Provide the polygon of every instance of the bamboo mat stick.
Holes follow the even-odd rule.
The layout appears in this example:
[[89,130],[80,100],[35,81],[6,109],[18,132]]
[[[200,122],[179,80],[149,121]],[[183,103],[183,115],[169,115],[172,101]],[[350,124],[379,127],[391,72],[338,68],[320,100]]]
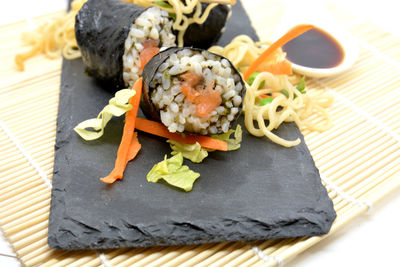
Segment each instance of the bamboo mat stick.
[[200,253],[205,249],[207,249],[213,246],[215,244],[206,244],[204,245],[198,246],[192,249],[189,249],[179,255],[178,255],[173,259],[172,259],[167,262],[163,262],[162,265],[164,267],[170,267],[179,266],[187,261],[196,255]]
[[[357,149],[357,146],[361,145],[367,141],[369,142],[370,138],[376,139],[385,137],[385,134],[381,132],[377,132],[370,130],[362,131],[366,126],[362,124],[355,126],[350,124],[348,128],[352,128],[356,131],[352,132],[348,132],[346,128],[341,134],[345,134],[347,131],[346,141],[353,146],[351,146],[350,149],[353,150]],[[325,165],[330,163],[332,159],[336,158],[340,159],[339,155],[342,155],[342,153],[351,153],[348,151],[349,147],[345,146],[342,141],[338,141],[337,146],[333,147],[325,146],[317,150],[313,150],[313,155],[315,155],[315,160],[320,162],[327,170],[332,165]],[[362,136],[366,136],[368,139],[359,138]]]
[[[380,132],[377,133],[373,131],[365,131],[367,132],[356,131],[356,134],[348,133],[347,139],[352,145],[349,152],[349,147],[347,147],[338,143],[338,146],[330,149],[326,149],[319,152],[312,152],[315,153],[315,160],[318,161],[321,166],[325,169],[329,169],[334,167],[335,163],[343,158],[344,153],[352,154],[360,150],[360,146],[365,147],[366,140],[359,137],[364,136],[368,137],[368,142],[372,141],[376,141],[386,137],[384,133]],[[355,131],[356,130],[364,127],[359,127],[355,127]]]
[[[386,183],[386,181],[391,179],[391,177],[397,177],[399,173],[397,169],[395,168],[389,168],[386,170],[381,172],[377,175],[375,179],[371,179],[371,180],[368,184],[363,187],[361,187],[357,190],[353,192],[352,193],[351,195],[358,199],[365,199],[367,194],[370,192]],[[399,185],[393,184],[394,188],[395,187]]]
[[[152,255],[154,258],[154,255],[160,256],[160,248],[158,247],[154,247],[156,248],[149,248],[134,254],[132,255],[131,253],[131,257],[121,264],[121,266],[134,266],[135,263],[140,261],[140,260],[145,258],[149,256],[151,257]],[[170,250],[172,249],[170,248],[166,248]]]
[[81,251],[77,252],[74,252],[68,255],[70,256],[66,257],[65,257],[61,260],[51,265],[53,267],[61,267],[68,266],[71,264],[72,264],[81,258],[86,258],[86,260],[88,256],[94,255],[94,252],[92,251]]
[[[0,214],[3,218],[1,220],[2,224],[6,224],[23,217],[25,216],[29,216],[29,214],[27,214],[25,210],[29,208],[31,205],[29,204],[35,205],[34,208],[30,209],[31,210],[35,210],[33,209],[39,208],[46,204],[49,198],[49,194],[47,195],[43,194],[42,192],[38,192],[38,198],[31,202],[31,203],[23,201],[25,203],[29,203],[24,206],[18,206],[11,210],[7,212],[1,212]],[[49,209],[45,205],[43,209]]]
[[4,189],[12,185],[16,182],[18,181],[23,182],[29,182],[37,180],[37,177],[35,177],[37,173],[35,170],[33,170],[26,168],[21,168],[17,169],[10,169],[6,170],[3,172],[4,176],[2,176],[3,178],[0,182],[0,189]]
[[48,213],[44,213],[39,215],[32,220],[29,220],[22,223],[22,222],[18,224],[14,224],[14,225],[7,229],[7,234],[10,235],[17,234],[15,233],[21,232],[25,229],[27,229],[32,226],[37,225],[44,222],[46,223],[46,228],[48,225],[48,221],[49,215]]
[[[360,150],[355,154],[351,155],[352,157],[348,161],[341,161],[338,165],[326,170],[322,168],[321,168],[326,175],[333,178],[331,179],[336,182],[340,185],[350,177],[355,175],[358,173],[356,172],[364,171],[360,168],[364,165],[363,164],[365,165],[368,160],[370,155],[368,154],[363,154],[364,150]],[[386,146],[389,150],[392,146]]]
[[129,249],[123,253],[119,253],[119,254],[115,256],[107,254],[108,257],[111,257],[111,259],[109,260],[112,265],[117,265],[125,261],[131,257],[131,256],[144,251],[146,249],[144,248],[137,248],[135,249]]
[[32,205],[40,201],[44,201],[50,197],[50,193],[48,189],[45,185],[42,185],[35,188],[30,189],[25,192],[26,195],[22,196],[22,197],[18,195],[8,199],[2,202],[10,208],[5,207],[0,210],[0,212],[1,216],[8,217],[17,212],[22,212],[24,211],[24,207],[30,205],[29,201],[33,201]]
[[[51,129],[47,129],[46,131],[43,131],[41,136],[31,136],[33,137],[25,136],[20,136],[18,137],[20,141],[23,145],[25,149],[29,149],[29,153],[33,155],[33,150],[37,147],[42,146],[46,146],[45,149],[50,150],[48,149],[54,150],[53,146],[49,146],[49,142],[50,144],[54,143],[55,139],[55,135],[54,133],[55,127],[49,126],[51,125],[46,125],[46,126]],[[22,154],[18,151],[20,157],[21,155]]]
[[217,260],[231,253],[233,250],[238,249],[246,245],[240,242],[236,242],[238,243],[232,243],[228,246],[221,250],[220,250],[212,255],[213,256],[210,256],[206,259],[196,265],[197,266],[199,267],[208,266]]
[[[395,160],[397,155],[395,154],[389,154],[381,157],[379,162],[371,166],[371,162],[366,162],[362,164],[359,168],[351,170],[350,172],[343,174],[343,176],[338,179],[337,184],[341,185],[346,181],[347,181],[353,177],[360,174],[361,171],[363,171],[363,175],[366,176],[370,175],[374,172],[378,170],[393,160]],[[346,190],[349,188],[345,187],[342,189]],[[392,151],[396,151],[395,147]],[[367,168],[365,170],[361,169],[363,168]]]
[[218,251],[225,248],[229,246],[233,243],[223,242],[222,243],[214,244],[215,245],[210,248],[207,248],[205,249],[200,253],[181,265],[183,267],[187,267],[196,265],[200,263],[208,258]]
[[47,231],[48,222],[46,221],[39,223],[34,225],[19,232],[13,235],[9,235],[9,237],[10,241],[15,242],[17,242],[23,240],[24,238],[32,233],[36,233],[45,230],[43,231]]
[[[19,181],[11,184],[10,186],[2,188],[2,193],[5,194],[9,193],[12,191],[16,191],[18,194],[26,190],[36,186],[43,183],[39,180],[35,179],[23,179],[25,177],[21,177],[22,179],[19,179]],[[27,178],[31,177],[32,176],[27,176]]]
[[72,263],[68,264],[68,267],[75,267],[88,266],[87,264],[93,260],[93,257],[97,257],[96,253],[92,251],[91,253],[87,253],[87,255],[83,256],[82,256],[78,259]]
[[[280,249],[281,247],[286,245],[290,243],[294,240],[296,239],[292,238],[289,238],[291,239],[283,239],[276,245],[268,247],[264,249],[262,249],[262,253],[266,256],[267,256],[276,251]],[[252,266],[257,263],[260,259],[258,255],[254,253],[252,257],[248,260],[239,264],[242,266]]]
[[[0,93],[3,95],[18,95],[22,98],[28,92],[25,90],[43,90],[43,88],[47,89],[49,94],[54,94],[55,90],[50,90],[52,86],[60,84],[60,77],[61,71],[59,70],[55,71],[51,71],[46,73],[41,73],[40,75],[36,75],[28,79],[20,80],[17,82],[10,81],[8,85],[2,85],[5,81],[0,82],[0,88]],[[16,104],[21,104],[17,101],[15,100]]]
[[350,195],[352,195],[360,190],[365,187],[373,187],[377,181],[379,181],[381,177],[382,179],[383,174],[389,173],[391,174],[388,174],[389,177],[398,174],[398,168],[397,168],[400,163],[400,162],[394,162],[391,164],[386,166],[380,170],[358,184],[347,191]]
[[[381,159],[383,161],[368,168],[367,166],[372,163],[373,159],[370,161],[363,164],[367,171],[368,172],[363,172],[363,176],[359,175],[354,175],[355,179],[354,178],[350,180],[344,180],[342,185],[341,183],[341,188],[344,190],[348,190],[354,186],[355,186],[363,181],[368,177],[372,175],[393,162],[397,159],[399,159],[399,154],[394,152],[399,151],[395,149],[393,149],[394,154],[387,154],[385,158]],[[398,160],[396,165],[398,165],[399,161]]]
[[7,190],[4,190],[2,195],[0,199],[0,201],[7,199],[7,197],[12,196],[16,194],[19,194],[27,190],[40,186],[43,182],[39,180],[34,180],[34,181],[26,183],[25,181],[25,183],[22,181],[18,183],[17,183],[11,187],[7,188]]
[[[54,115],[50,113],[46,113],[42,114],[38,113],[33,115],[38,115],[23,119],[20,118],[19,120],[16,118],[6,120],[8,124],[13,131],[27,130],[26,129],[26,127],[33,127],[29,125],[42,125],[47,124],[54,123]],[[53,105],[52,109],[56,110],[56,103],[49,103]],[[21,112],[20,116],[24,116],[26,112],[26,108],[25,111]],[[28,122],[32,124],[26,125],[28,124],[23,124]]]
[[[128,254],[128,253],[133,250],[131,248],[128,248],[124,249],[116,249],[111,252],[107,253],[105,253],[107,257],[110,260],[108,260],[112,266],[113,266],[117,265],[130,257]],[[143,248],[139,248],[141,249],[136,249],[137,252],[142,251],[145,249]]]
[[342,83],[339,87],[339,93],[346,97],[350,98],[359,99],[360,97],[373,95],[374,91],[364,90],[358,90],[360,85],[356,82],[362,80],[365,87],[370,88],[368,87],[374,88],[377,81],[379,80],[380,89],[387,90],[391,87],[385,86],[388,82],[390,86],[398,82],[398,77],[392,74],[388,75],[377,76],[376,74],[383,74],[388,73],[389,69],[391,68],[385,65],[379,68],[375,67],[367,72],[360,75],[356,78],[353,79],[346,84]]
[[18,137],[21,141],[22,139],[25,146],[26,145],[32,144],[30,142],[36,141],[38,139],[47,140],[47,142],[49,142],[48,140],[54,139],[55,141],[55,136],[54,132],[56,128],[56,125],[42,124],[43,125],[38,125],[35,130],[37,132],[32,133],[28,132],[20,134]]
[[[145,252],[146,257],[143,257],[139,260],[134,262],[131,266],[139,267],[142,266],[151,266],[151,264],[160,258],[164,257],[166,254],[170,254],[174,252],[176,250],[180,248],[177,247],[167,247],[162,249],[158,248],[153,252],[151,253]],[[185,249],[183,248],[185,247],[181,248],[181,249]]]
[[[49,254],[48,260],[44,262],[39,266],[44,267],[52,267],[61,263],[66,263],[71,261],[73,262],[82,252],[60,250],[60,251],[53,250],[53,252]],[[41,261],[41,259],[37,260],[35,261]],[[63,262],[66,260],[68,260],[67,262]],[[63,266],[67,266],[66,264]]]
[[48,209],[47,204],[49,204],[50,200],[45,196],[45,197],[40,199],[36,199],[35,202],[33,202],[27,203],[26,208],[22,209],[18,206],[14,207],[12,211],[8,210],[0,212],[1,217],[2,215],[1,221],[4,226],[8,225],[8,223],[13,224],[16,220],[18,224],[18,218],[22,217],[21,218],[21,220],[30,216],[40,209],[42,209],[42,210],[46,208]]
[[[318,147],[319,147],[319,151],[324,150],[328,148],[330,143],[333,140],[337,139],[338,134],[337,136],[333,131],[326,133],[325,132],[324,136],[326,140],[324,143],[324,138],[320,137],[318,139],[312,140],[312,142],[306,137],[308,136],[305,137],[308,142],[309,144],[310,142],[310,151],[315,152],[317,155],[318,151],[315,151],[317,146]],[[357,119],[355,120],[345,119],[344,118],[343,123],[347,123],[346,122],[354,127],[363,123],[363,120]],[[338,132],[339,136],[345,132]],[[337,140],[340,141],[342,140]]]
[[[345,192],[344,193],[348,195],[346,196],[344,195],[340,201],[335,203],[335,209],[338,215],[353,205],[365,206],[368,207],[368,204],[360,200],[361,197],[369,191],[373,189],[373,187],[364,187],[351,195],[350,195]],[[383,179],[379,180],[374,183],[374,186],[377,186],[385,180]],[[388,179],[388,177],[386,176],[382,176],[386,179]]]
[[150,262],[145,261],[143,260],[135,264],[138,264],[138,266],[146,266],[150,267],[159,266],[163,266],[168,262],[174,258],[175,258],[185,252],[185,251],[194,249],[197,246],[182,246],[184,247],[179,247],[174,249],[171,251],[166,252],[162,253],[165,255],[159,257],[156,259]]
[[230,267],[239,266],[240,263],[245,261],[254,256],[254,251],[250,248],[256,245],[261,249],[271,246],[279,242],[279,240],[275,239],[274,239],[263,242],[262,244],[259,244],[255,242],[255,244],[251,244],[249,245],[250,247],[246,252],[235,258],[233,260],[226,264],[226,267]]
[[[54,118],[54,112],[48,112],[44,113],[43,110],[37,107],[49,109],[46,111],[49,111],[57,108],[57,103],[54,99],[58,96],[58,92],[53,90],[49,86],[48,90],[41,90],[32,95],[30,94],[26,95],[22,94],[13,94],[13,98],[8,102],[6,106],[12,108],[9,111],[5,112],[2,118],[7,121],[7,124],[13,126],[13,121],[24,120],[30,120],[38,117],[31,114],[35,114],[46,115],[50,117],[50,118]],[[45,95],[38,97],[37,94],[40,93]],[[33,97],[36,101],[32,101]],[[30,112],[27,115],[27,110]]]
[[51,255],[53,252],[53,250],[47,246],[45,245],[25,254],[21,257],[23,260],[24,261],[34,261],[38,262],[44,259],[42,258],[45,256]]
[[247,243],[246,245],[234,250],[235,251],[233,251],[221,258],[209,265],[211,267],[225,266],[230,262],[239,256],[246,252],[250,250],[251,248]]
[[28,245],[25,247],[20,249],[18,252],[19,255],[27,255],[33,252],[43,248],[44,249],[48,248],[47,241],[47,237],[45,237],[41,239]]
[[13,238],[12,237],[8,237],[11,242],[13,243],[13,247],[18,250],[21,248],[26,246],[36,241],[40,240],[43,236],[47,235],[47,229],[43,229],[43,230],[33,233],[29,235],[25,238],[21,240],[14,242]]
[[61,254],[65,253],[66,252],[61,252],[55,253],[52,251],[46,251],[46,252],[41,254],[34,258],[28,260],[24,260],[24,257],[22,257],[22,259],[28,267],[29,266],[43,266],[43,263],[46,263],[47,259],[51,257],[55,257]]

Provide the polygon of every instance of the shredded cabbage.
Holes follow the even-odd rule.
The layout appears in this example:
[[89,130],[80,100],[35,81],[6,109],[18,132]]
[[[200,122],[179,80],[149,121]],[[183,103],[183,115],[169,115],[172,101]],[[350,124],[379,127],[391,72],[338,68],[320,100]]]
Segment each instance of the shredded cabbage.
[[113,116],[118,117],[122,116],[133,107],[129,103],[130,98],[135,95],[135,91],[131,89],[123,89],[115,93],[115,97],[114,97],[109,100],[109,104],[103,108],[103,109],[96,118],[90,119],[82,122],[77,125],[74,129],[77,134],[81,136],[84,140],[88,141],[97,139],[101,137],[104,133],[104,129]]
[[[236,150],[240,148],[240,144],[242,140],[242,130],[240,125],[238,124],[235,130],[231,129],[226,133],[217,135],[211,135],[211,137],[217,139],[227,142],[228,146],[228,151]],[[233,134],[234,132],[234,138],[232,139],[230,139],[231,134]]]
[[168,159],[166,154],[164,160],[154,166],[147,175],[147,180],[150,182],[155,183],[162,179],[163,179],[169,184],[182,189],[187,192],[192,190],[195,180],[200,177],[200,174],[190,170],[188,166],[183,165],[183,158],[182,153],[179,153],[174,156]]
[[190,160],[195,163],[199,163],[203,161],[203,159],[207,157],[208,156],[208,152],[204,149],[201,146],[197,141],[195,144],[188,144],[172,140],[168,140],[167,142],[170,143],[170,146],[173,151],[171,154],[176,155],[181,152],[183,157]]
[[[208,152],[210,152],[213,150],[207,150],[201,147],[200,143],[193,144],[189,144],[171,140],[166,141],[170,143],[170,147],[174,151],[170,154],[175,155],[181,153],[183,157],[190,160],[195,163],[200,163],[208,156]],[[240,125],[237,125],[235,130],[231,129],[226,133],[217,135],[213,135],[210,137],[217,139],[227,142],[228,146],[228,151],[236,150],[240,148],[240,144],[242,140],[242,130]],[[230,136],[234,133],[234,136],[231,140]]]

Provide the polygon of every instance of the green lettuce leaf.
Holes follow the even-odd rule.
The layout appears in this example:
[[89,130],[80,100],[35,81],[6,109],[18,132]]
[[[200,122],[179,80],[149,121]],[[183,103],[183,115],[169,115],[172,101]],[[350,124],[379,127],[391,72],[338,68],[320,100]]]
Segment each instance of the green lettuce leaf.
[[176,187],[183,189],[187,192],[192,190],[195,180],[200,177],[200,174],[190,170],[188,166],[183,165],[183,158],[182,153],[179,153],[174,156],[168,159],[165,154],[164,160],[154,166],[147,175],[148,182],[156,183],[161,179],[165,180],[169,184]]
[[[240,148],[240,144],[242,140],[242,130],[240,125],[238,124],[235,130],[231,129],[226,133],[217,135],[211,135],[211,137],[217,139],[227,142],[228,146],[228,151],[236,150]],[[234,132],[234,138],[230,139],[230,137]]]
[[199,163],[203,161],[203,159],[207,157],[208,156],[208,152],[204,149],[202,148],[200,144],[196,142],[195,144],[188,144],[172,140],[168,140],[167,142],[170,143],[170,146],[173,151],[171,154],[174,155],[178,155],[176,154],[181,153],[183,157],[190,160],[195,163]]
[[131,89],[123,89],[115,93],[115,97],[114,97],[109,100],[109,104],[105,107],[103,109],[96,118],[90,119],[82,122],[77,125],[74,129],[77,134],[81,136],[84,140],[88,141],[97,139],[101,137],[104,133],[104,129],[113,116],[118,117],[122,116],[133,107],[129,103],[130,98],[135,95],[135,91]]

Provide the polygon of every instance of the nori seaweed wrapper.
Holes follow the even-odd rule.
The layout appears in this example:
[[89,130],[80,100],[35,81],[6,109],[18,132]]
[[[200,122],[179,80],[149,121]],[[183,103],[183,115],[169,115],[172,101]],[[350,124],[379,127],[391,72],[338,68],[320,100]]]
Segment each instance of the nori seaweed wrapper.
[[75,33],[77,42],[82,55],[83,62],[85,66],[85,71],[91,76],[101,81],[102,85],[109,86],[114,89],[126,87],[123,80],[123,63],[122,59],[125,49],[124,45],[132,25],[138,16],[140,16],[146,9],[140,6],[118,0],[88,0],[77,14],[75,24]]
[[[242,88],[241,95],[242,99],[244,99],[245,91],[245,84],[239,72],[234,66],[230,60],[222,56],[208,51],[203,49],[198,48],[186,47],[171,47],[159,53],[152,58],[146,65],[143,71],[143,88],[142,97],[141,101],[140,106],[144,115],[148,118],[154,120],[160,121],[160,116],[159,112],[151,100],[151,94],[154,89],[150,85],[156,74],[160,65],[164,62],[173,54],[185,49],[189,49],[193,51],[197,51],[201,52],[205,51],[216,56],[219,60],[226,59],[229,63],[233,71],[232,76],[236,74],[240,77],[240,81],[242,84],[243,90]],[[236,116],[235,120],[239,117],[241,108],[240,109]],[[234,121],[230,122],[233,123]]]
[[[222,30],[225,26],[228,16],[231,8],[226,5],[222,5],[220,4],[211,9],[210,13],[205,22],[202,24],[192,23],[187,29],[184,36],[184,45],[187,47],[196,47],[200,48],[207,49],[218,41],[222,34]],[[202,15],[208,4],[202,3]]]

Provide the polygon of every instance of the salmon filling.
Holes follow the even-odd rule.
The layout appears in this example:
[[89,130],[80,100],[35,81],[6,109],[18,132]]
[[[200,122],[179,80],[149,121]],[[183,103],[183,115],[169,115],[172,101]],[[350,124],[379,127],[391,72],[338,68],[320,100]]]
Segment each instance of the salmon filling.
[[203,77],[193,72],[188,72],[179,76],[183,80],[181,86],[182,93],[183,93],[188,101],[196,105],[196,115],[199,117],[205,117],[209,115],[213,111],[222,103],[221,94],[221,90],[214,90],[214,81],[210,81],[205,87]]
[[160,49],[158,46],[160,41],[152,39],[148,39],[142,43],[143,49],[139,54],[140,60],[140,66],[139,70],[143,70],[146,64],[150,61],[152,57],[159,53]]

